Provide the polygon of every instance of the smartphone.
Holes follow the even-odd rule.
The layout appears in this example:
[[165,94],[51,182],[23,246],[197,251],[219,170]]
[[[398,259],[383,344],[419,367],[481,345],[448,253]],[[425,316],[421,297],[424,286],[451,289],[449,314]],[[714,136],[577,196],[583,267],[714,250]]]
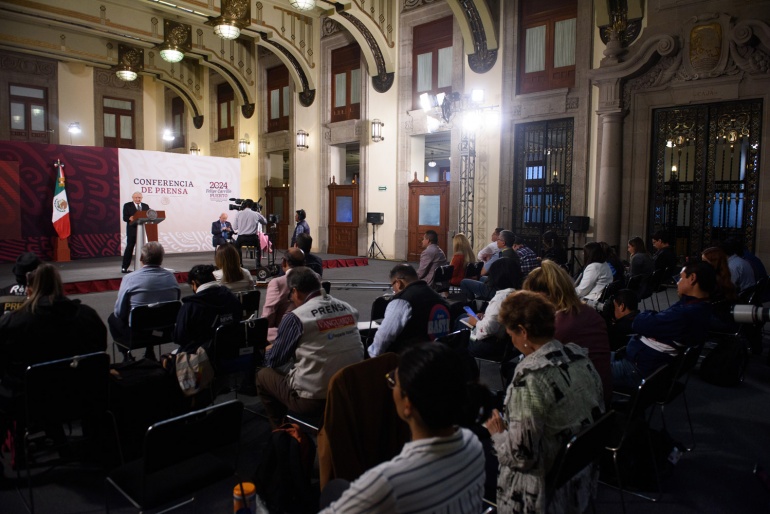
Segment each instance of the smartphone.
[[477,316],[476,314],[470,306],[465,306],[464,309],[467,314],[472,317],[477,318]]

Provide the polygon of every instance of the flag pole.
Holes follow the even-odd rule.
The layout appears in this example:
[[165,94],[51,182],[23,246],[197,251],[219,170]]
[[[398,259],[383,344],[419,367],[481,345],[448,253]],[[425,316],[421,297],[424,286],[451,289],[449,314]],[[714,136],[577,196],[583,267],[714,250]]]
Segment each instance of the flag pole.
[[[64,171],[64,164],[58,158],[53,166],[57,169],[54,193],[53,206],[53,213],[52,220],[57,234],[53,238],[53,262],[67,262],[71,260],[70,250],[68,240],[70,234],[69,211],[69,206],[66,195]],[[66,220],[66,229],[62,224]]]

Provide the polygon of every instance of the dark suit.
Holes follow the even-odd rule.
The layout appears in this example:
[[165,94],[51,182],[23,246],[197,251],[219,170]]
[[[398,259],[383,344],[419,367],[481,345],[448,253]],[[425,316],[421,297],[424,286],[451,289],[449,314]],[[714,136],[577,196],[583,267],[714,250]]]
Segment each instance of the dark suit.
[[221,221],[217,219],[212,225],[211,232],[213,237],[212,241],[212,245],[216,248],[221,245],[225,244],[232,239],[232,227],[231,222],[225,221],[225,226],[231,231],[225,233],[225,237],[222,236]]
[[[123,221],[127,223],[126,231],[127,237],[126,248],[123,256],[122,269],[126,269],[130,266],[136,242],[137,232],[137,224],[131,225],[129,218],[137,212],[136,205],[132,202],[126,202],[123,207]],[[139,210],[145,211],[150,209],[149,205],[141,202]]]

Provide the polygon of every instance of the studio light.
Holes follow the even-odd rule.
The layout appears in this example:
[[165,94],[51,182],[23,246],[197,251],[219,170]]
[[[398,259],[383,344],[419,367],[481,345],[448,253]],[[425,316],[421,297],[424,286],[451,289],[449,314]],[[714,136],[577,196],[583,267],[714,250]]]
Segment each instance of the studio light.
[[172,131],[169,129],[165,129],[163,135],[163,140],[169,142],[173,141],[175,138]]
[[82,131],[79,122],[73,122],[68,125],[68,132],[71,134],[80,134]]

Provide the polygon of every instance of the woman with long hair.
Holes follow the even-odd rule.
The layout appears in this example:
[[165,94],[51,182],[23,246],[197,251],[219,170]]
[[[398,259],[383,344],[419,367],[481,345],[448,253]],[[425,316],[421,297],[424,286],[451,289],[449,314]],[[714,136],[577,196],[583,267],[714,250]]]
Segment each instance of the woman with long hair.
[[499,460],[497,507],[499,512],[529,512],[546,513],[585,512],[598,479],[598,468],[587,466],[560,488],[552,492],[546,489],[546,476],[553,466],[566,442],[583,428],[601,416],[603,402],[601,381],[585,350],[573,343],[562,344],[555,335],[555,306],[542,295],[529,291],[518,291],[508,296],[502,305],[499,317],[511,338],[513,346],[524,355],[506,392],[503,416],[495,410],[486,424]]
[[584,247],[584,257],[585,267],[582,273],[578,278],[574,287],[579,298],[590,304],[595,304],[599,299],[605,287],[614,281],[613,274],[609,264],[606,261],[606,255],[599,242],[589,242]]
[[411,441],[406,443],[398,456],[367,471],[346,488],[339,499],[329,505],[332,497],[348,484],[338,479],[329,483],[322,496],[321,504],[329,506],[321,513],[348,512],[421,512],[425,513],[468,512],[481,512],[485,475],[485,459],[481,444],[475,434],[464,427],[478,422],[475,418],[485,419],[489,414],[481,414],[486,390],[477,382],[473,382],[459,354],[442,343],[422,343],[411,346],[401,355],[398,367],[386,375],[398,416],[410,426]]
[[580,301],[572,284],[571,279],[565,270],[552,261],[543,261],[542,265],[531,272],[524,281],[523,289],[543,294],[556,306],[555,331],[555,339],[572,342],[589,351],[589,356],[602,381],[606,406],[612,399],[612,383],[610,361],[610,349],[607,328],[604,319],[592,308]]
[[453,238],[453,255],[450,263],[453,267],[453,273],[449,284],[456,286],[460,286],[460,281],[464,279],[466,266],[470,263],[476,262],[476,258],[467,237],[463,233],[458,233]]
[[254,289],[254,279],[249,271],[241,267],[239,251],[233,245],[225,244],[217,247],[215,255],[215,262],[217,269],[214,273],[214,277],[218,283],[227,287],[232,291],[248,291]]
[[654,262],[652,258],[647,252],[644,240],[640,237],[636,236],[629,240],[627,246],[627,250],[629,254],[630,264],[628,276],[630,278],[639,275],[651,275],[654,271]]
[[64,296],[61,278],[57,269],[52,264],[44,263],[27,274],[27,299],[19,309],[0,317],[0,381],[2,388],[19,394],[23,388],[24,371],[29,365],[104,350],[107,342],[107,331],[106,326],[94,309]]

